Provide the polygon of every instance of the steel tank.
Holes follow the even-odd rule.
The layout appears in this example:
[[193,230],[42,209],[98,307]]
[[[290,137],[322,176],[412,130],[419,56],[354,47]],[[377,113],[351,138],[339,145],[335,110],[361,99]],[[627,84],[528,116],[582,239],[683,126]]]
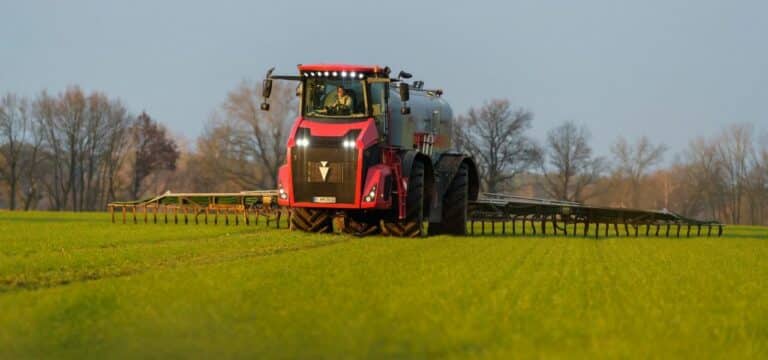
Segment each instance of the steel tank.
[[389,134],[389,141],[391,145],[411,149],[418,145],[413,141],[419,134],[434,134],[433,152],[438,153],[452,148],[451,139],[453,121],[453,112],[447,101],[435,91],[411,88],[407,104],[412,112],[406,116],[401,114],[402,103],[398,86],[392,86],[390,90],[388,108],[391,115]]

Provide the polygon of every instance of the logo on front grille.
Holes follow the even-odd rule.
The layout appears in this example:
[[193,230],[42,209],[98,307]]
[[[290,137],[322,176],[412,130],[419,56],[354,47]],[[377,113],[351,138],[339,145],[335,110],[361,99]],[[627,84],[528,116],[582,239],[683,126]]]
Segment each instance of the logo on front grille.
[[324,183],[325,181],[326,183],[327,176],[330,169],[331,168],[326,165],[328,165],[328,161],[320,161],[320,163],[319,170]]

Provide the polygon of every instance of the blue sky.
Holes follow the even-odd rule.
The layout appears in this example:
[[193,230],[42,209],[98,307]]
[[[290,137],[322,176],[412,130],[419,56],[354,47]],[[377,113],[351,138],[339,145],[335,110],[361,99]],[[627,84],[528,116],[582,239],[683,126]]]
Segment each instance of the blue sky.
[[619,134],[631,138],[642,134],[669,145],[673,152],[680,150],[696,135],[710,136],[731,122],[751,122],[764,131],[768,126],[768,49],[765,38],[768,33],[768,1],[653,0],[641,1],[474,1],[470,2],[404,1],[371,2],[355,1],[209,1],[136,1],[4,1],[0,6],[0,91],[32,96],[44,88],[56,93],[73,84],[121,98],[135,114],[144,110],[176,132],[194,140],[213,111],[242,79],[259,79],[268,67],[276,65],[281,72],[293,72],[297,63],[340,62],[389,65],[396,71],[406,68],[430,87],[441,87],[458,114],[491,98],[505,98],[536,113],[532,135],[542,140],[547,130],[569,119],[590,127],[596,152],[604,155]]

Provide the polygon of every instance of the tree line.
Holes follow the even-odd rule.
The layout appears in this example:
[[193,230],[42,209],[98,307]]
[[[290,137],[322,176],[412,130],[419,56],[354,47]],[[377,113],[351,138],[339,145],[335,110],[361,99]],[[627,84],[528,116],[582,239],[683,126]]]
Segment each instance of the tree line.
[[78,87],[72,87],[54,96],[44,91],[31,99],[7,93],[0,100],[0,179],[5,187],[1,200],[8,209],[40,209],[81,211],[103,210],[106,203],[122,197],[139,195],[137,183],[141,183],[148,174],[160,168],[173,168],[180,153],[163,126],[153,121],[144,113],[134,118],[119,100],[110,98],[100,91],[87,94]]
[[[277,170],[285,160],[285,141],[296,112],[295,88],[277,85],[273,90],[272,112],[259,111],[260,93],[258,82],[244,81],[228,93],[224,102],[212,114],[194,144],[172,136],[162,124],[144,112],[134,117],[120,101],[100,92],[85,93],[78,87],[71,87],[54,96],[44,91],[30,99],[8,93],[0,100],[0,207],[25,210],[36,209],[86,211],[102,210],[109,201],[146,198],[169,190],[176,192],[216,192],[271,188],[275,187]],[[686,149],[667,162],[668,148],[645,137],[616,139],[608,156],[597,156],[590,145],[591,135],[587,126],[573,122],[566,122],[548,131],[544,139],[538,140],[529,135],[534,117],[531,111],[513,105],[506,99],[492,99],[456,117],[452,135],[454,143],[459,149],[472,154],[478,163],[483,190],[619,207],[667,209],[689,216],[714,219],[735,224],[768,224],[768,136],[757,137],[751,124],[733,124],[711,137],[693,139]]]

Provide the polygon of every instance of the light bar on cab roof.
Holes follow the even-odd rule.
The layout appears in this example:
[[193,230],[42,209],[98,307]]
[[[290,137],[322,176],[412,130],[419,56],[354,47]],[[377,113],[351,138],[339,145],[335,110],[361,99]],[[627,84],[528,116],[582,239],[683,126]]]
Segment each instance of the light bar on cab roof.
[[330,72],[328,71],[305,71],[302,73],[303,77],[331,77],[331,78],[335,77],[355,79],[355,78],[360,79],[364,79],[367,74],[361,73],[363,72],[349,71],[344,70],[339,72],[337,71]]

